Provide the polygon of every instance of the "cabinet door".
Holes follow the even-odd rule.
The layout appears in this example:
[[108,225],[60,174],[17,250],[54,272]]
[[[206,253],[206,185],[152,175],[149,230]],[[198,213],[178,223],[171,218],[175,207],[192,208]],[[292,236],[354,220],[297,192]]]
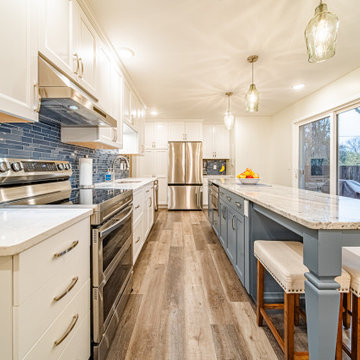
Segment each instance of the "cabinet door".
[[167,177],[167,172],[168,165],[167,167],[168,161],[168,150],[154,150],[153,152],[152,167],[153,169],[152,176],[158,176]]
[[110,112],[111,106],[110,86],[111,82],[111,58],[107,50],[106,46],[98,41],[97,52],[97,64],[96,68],[97,78],[96,86],[97,92],[97,96],[99,100],[99,104],[102,109],[107,112]]
[[234,211],[230,208],[228,208],[228,212],[227,233],[228,235],[227,240],[228,238],[227,244],[226,251],[229,258],[232,264],[235,265],[236,263],[236,215]]
[[213,150],[215,153],[215,157],[218,159],[229,159],[230,157],[230,135],[229,130],[227,130],[225,126],[221,125],[215,125],[214,128],[214,146]]
[[169,123],[169,141],[185,141],[185,127],[184,122],[179,122],[175,121]]
[[212,159],[214,156],[214,146],[213,142],[214,136],[214,126],[212,125],[204,125],[203,128],[203,158],[206,159]]
[[[38,120],[38,114],[35,110],[39,103],[36,86],[37,80],[37,34],[36,30],[37,20],[37,2],[29,0],[19,0],[17,1],[1,1],[0,4],[2,30],[0,35],[1,43],[1,52],[0,63],[1,67],[0,96],[0,106],[1,112],[32,121]],[[0,122],[10,120],[6,115],[0,115]]]
[[131,123],[131,91],[129,86],[125,80],[123,83],[123,119],[128,122]]
[[243,285],[245,284],[245,235],[244,216],[242,215],[237,215],[236,218],[236,262],[235,269]]
[[40,13],[39,40],[39,51],[58,67],[70,76],[75,76],[79,72],[78,63],[76,59],[77,54],[73,51],[73,29],[76,28],[76,21],[74,21],[74,2],[71,0],[41,0]]
[[167,205],[167,177],[158,177],[158,201],[159,205]]
[[[88,19],[78,4],[76,7],[77,14],[76,19],[77,19],[77,23],[74,36],[75,47],[75,51],[79,57],[79,75],[80,83],[90,92],[95,95],[96,85],[96,33],[94,29],[90,23]],[[74,11],[75,13],[75,6]]]
[[153,133],[153,140],[155,144],[155,148],[160,149],[167,149],[168,147],[168,137],[169,127],[168,122],[154,122]]
[[202,126],[202,122],[186,122],[185,125],[185,140],[188,141],[203,141],[203,135]]
[[138,173],[139,177],[151,177],[153,174],[153,151],[149,150],[145,150],[144,155],[139,157],[139,164]]
[[219,208],[220,214],[219,212],[220,218],[220,240],[225,250],[227,247],[227,239],[228,233],[227,235],[228,225],[227,226],[228,218],[228,211],[227,207],[224,202],[220,201],[219,204]]
[[122,98],[122,78],[120,72],[114,64],[111,68],[111,84],[110,82],[111,95],[110,99],[111,103],[111,115],[117,120],[116,137],[116,142],[119,148],[123,148],[123,126],[121,114]]
[[153,131],[154,127],[154,123],[152,122],[145,122],[145,149],[152,149],[154,148]]

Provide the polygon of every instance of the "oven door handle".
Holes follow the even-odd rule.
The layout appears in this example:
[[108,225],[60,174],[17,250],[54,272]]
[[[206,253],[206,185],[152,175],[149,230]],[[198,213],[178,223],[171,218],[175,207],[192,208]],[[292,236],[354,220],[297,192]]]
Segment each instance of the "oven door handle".
[[105,229],[99,232],[100,239],[106,236],[110,233],[116,229],[126,220],[130,217],[133,211],[133,208],[131,207],[127,214],[112,225]]
[[105,216],[103,219],[103,221],[106,221],[107,220],[112,216],[123,209],[131,203],[132,203],[133,200],[132,199],[130,200],[124,204],[122,206],[120,209],[118,208],[113,211]]

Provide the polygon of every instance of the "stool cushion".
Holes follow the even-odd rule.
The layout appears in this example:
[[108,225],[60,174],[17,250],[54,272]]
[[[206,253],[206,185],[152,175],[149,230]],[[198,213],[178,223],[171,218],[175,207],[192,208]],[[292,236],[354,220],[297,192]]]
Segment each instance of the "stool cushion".
[[[303,264],[303,244],[295,241],[279,241],[257,240],[254,244],[254,255],[279,284],[283,288],[286,293],[305,293],[305,278],[304,273],[309,271],[307,267]],[[350,275],[344,270],[342,270],[342,275],[335,279],[340,285],[339,292],[348,292],[350,285]]]
[[350,273],[351,278],[350,287],[351,292],[353,293],[358,297],[360,297],[360,247],[343,247],[342,250],[342,256],[343,268]]

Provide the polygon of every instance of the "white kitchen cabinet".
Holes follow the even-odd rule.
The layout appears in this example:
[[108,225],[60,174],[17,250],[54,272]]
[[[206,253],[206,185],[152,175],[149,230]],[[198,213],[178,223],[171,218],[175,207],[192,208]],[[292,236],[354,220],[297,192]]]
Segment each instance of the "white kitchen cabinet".
[[216,124],[218,125],[204,125],[203,154],[203,159],[230,159],[230,136],[229,132],[224,125]]
[[39,52],[92,95],[96,97],[96,33],[86,16],[76,1],[70,0],[41,0],[40,11],[39,42]]
[[123,109],[122,113],[123,117],[123,120],[126,121],[131,124],[132,123],[131,114],[131,89],[127,82],[125,81],[124,80],[123,87]]
[[153,194],[153,183],[152,183],[145,188],[145,203],[144,207],[145,219],[145,224],[144,229],[145,235],[145,239],[148,237],[154,221],[154,215]]
[[[37,72],[37,30],[38,20],[37,16],[38,0],[19,0],[17,1],[4,1],[0,2],[2,29],[0,36],[2,54],[0,60],[1,71],[0,94],[0,122],[15,121],[38,121],[38,110],[39,100],[37,84],[38,79]],[[19,118],[19,120],[13,118]]]
[[145,122],[145,149],[168,149],[168,133],[169,127],[168,122],[156,122]]
[[74,14],[73,49],[73,53],[78,55],[79,66],[78,77],[79,84],[89,91],[94,95],[96,95],[96,56],[97,36],[93,27],[83,11],[77,3],[74,3],[74,7],[73,10]]
[[135,127],[137,131],[138,135],[138,153],[142,155],[144,154],[145,148],[145,120],[143,116],[141,116],[135,119]]
[[97,54],[97,65],[96,69],[97,79],[96,86],[97,90],[97,94],[99,101],[99,105],[104,111],[108,112],[112,107],[112,99],[110,90],[111,84],[112,61],[106,45],[98,39]]
[[[90,354],[90,216],[76,223],[17,255],[0,258],[0,283],[2,290],[0,313],[2,324],[0,332],[1,359],[7,360],[20,359],[59,359],[63,353],[76,355],[67,358],[83,360],[88,359]],[[54,346],[54,341],[61,338],[70,323],[74,318],[74,313],[78,316],[74,326],[69,333],[58,346]],[[63,292],[70,284],[72,285],[68,292]],[[59,257],[53,255],[62,253]],[[58,296],[57,301],[53,298]],[[63,251],[72,248],[67,252]]]
[[202,121],[189,121],[185,122],[179,121],[169,121],[169,141],[203,141],[202,125]]

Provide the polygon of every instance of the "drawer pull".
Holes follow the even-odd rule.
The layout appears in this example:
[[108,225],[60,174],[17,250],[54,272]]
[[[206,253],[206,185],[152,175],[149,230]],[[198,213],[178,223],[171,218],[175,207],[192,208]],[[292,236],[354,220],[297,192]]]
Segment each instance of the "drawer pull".
[[226,196],[227,200],[230,202],[231,201],[231,197],[230,196]]
[[54,258],[58,258],[64,255],[72,250],[78,245],[79,241],[74,241],[70,247],[61,252],[57,253],[54,254]]
[[146,190],[146,193],[149,193],[150,190]]
[[74,277],[71,282],[65,290],[59,295],[54,297],[54,301],[56,301],[56,302],[60,300],[68,293],[69,293],[76,284],[78,280],[78,277]]
[[141,207],[139,206],[141,205],[137,205],[135,208],[135,210]]
[[54,341],[54,345],[57,346],[61,344],[66,338],[68,336],[75,326],[78,320],[79,316],[77,313],[76,315],[74,315],[70,324],[65,332],[58,340]]
[[241,208],[241,203],[237,202],[235,202],[236,206],[239,208]]
[[139,235],[135,243],[138,243],[140,241],[140,237]]

